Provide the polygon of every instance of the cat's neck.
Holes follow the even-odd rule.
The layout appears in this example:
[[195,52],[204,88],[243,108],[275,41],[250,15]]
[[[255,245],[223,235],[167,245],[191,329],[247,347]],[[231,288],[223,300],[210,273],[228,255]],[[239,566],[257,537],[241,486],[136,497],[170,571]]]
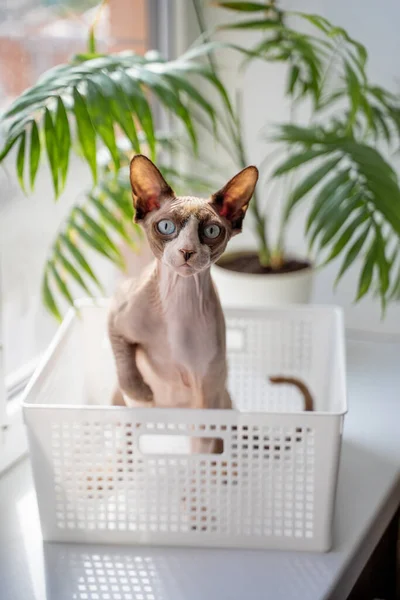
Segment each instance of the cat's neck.
[[156,269],[156,274],[161,303],[165,313],[175,312],[178,314],[204,314],[210,304],[213,296],[213,285],[209,268],[196,274],[186,277],[179,276],[173,269],[157,260]]

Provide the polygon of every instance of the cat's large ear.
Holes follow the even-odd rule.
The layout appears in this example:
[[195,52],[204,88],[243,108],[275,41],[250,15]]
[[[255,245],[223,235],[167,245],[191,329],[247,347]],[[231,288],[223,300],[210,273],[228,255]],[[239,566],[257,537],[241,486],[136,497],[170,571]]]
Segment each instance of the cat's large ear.
[[158,209],[163,200],[168,197],[174,197],[175,195],[173,191],[164,179],[157,167],[145,155],[135,155],[132,159],[130,165],[130,179],[133,195],[133,199],[135,210],[135,221],[137,222],[143,219],[148,212]]
[[257,182],[259,174],[258,169],[254,166],[249,166],[241,171],[235,176],[220,190],[212,196],[211,203],[220,216],[224,217],[231,222],[233,234],[241,232],[242,223]]

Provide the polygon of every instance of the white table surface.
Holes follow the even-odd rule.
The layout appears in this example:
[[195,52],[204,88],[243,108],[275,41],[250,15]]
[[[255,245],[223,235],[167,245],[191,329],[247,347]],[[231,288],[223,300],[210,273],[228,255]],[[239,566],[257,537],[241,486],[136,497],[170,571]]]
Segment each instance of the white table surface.
[[334,527],[334,547],[329,554],[317,554],[288,552],[171,548],[108,547],[42,543],[36,504],[28,461],[24,461],[0,478],[0,600],[259,600],[266,597],[276,600],[299,600],[344,599],[350,591],[400,503],[400,344],[393,343],[349,341],[347,345],[349,409],[345,425]]

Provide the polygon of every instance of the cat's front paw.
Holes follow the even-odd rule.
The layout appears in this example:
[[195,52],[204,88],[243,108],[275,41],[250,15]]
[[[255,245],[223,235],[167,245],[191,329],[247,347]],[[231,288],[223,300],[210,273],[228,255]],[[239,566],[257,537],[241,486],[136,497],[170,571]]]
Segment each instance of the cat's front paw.
[[153,393],[150,387],[143,381],[139,387],[139,388],[136,394],[136,399],[141,402],[149,402],[149,403],[153,402],[154,398]]
[[150,405],[153,403],[154,399],[153,393],[150,387],[143,381],[136,385],[134,390],[127,391],[122,389],[122,393],[125,402],[127,406],[134,406],[138,404]]

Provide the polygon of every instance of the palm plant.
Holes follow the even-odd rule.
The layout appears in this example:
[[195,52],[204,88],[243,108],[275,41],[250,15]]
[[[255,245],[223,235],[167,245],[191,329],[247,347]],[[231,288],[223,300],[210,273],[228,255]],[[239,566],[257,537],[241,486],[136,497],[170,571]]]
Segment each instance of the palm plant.
[[[58,319],[61,315],[57,295],[72,304],[71,284],[92,295],[95,287],[101,288],[101,279],[94,272],[91,262],[92,250],[123,269],[124,263],[117,241],[121,240],[135,248],[141,232],[132,222],[133,213],[126,171],[131,153],[144,152],[156,161],[177,190],[180,184],[205,193],[222,183],[183,171],[168,159],[182,151],[198,153],[207,173],[217,174],[219,170],[198,147],[200,129],[206,129],[229,153],[238,168],[249,164],[243,140],[240,89],[233,102],[226,92],[216,57],[222,44],[208,40],[201,0],[193,0],[202,33],[202,41],[177,60],[166,62],[154,51],[142,56],[129,52],[106,55],[97,54],[93,27],[89,34],[88,53],[74,56],[70,62],[46,72],[33,87],[22,94],[0,118],[4,142],[0,155],[0,163],[15,147],[17,176],[23,189],[33,188],[41,160],[46,154],[56,198],[61,194],[69,174],[69,159],[72,152],[79,154],[92,172],[93,184],[83,201],[75,204],[57,233],[45,267],[42,287],[45,304]],[[396,97],[380,87],[372,85],[366,74],[367,53],[364,47],[342,30],[319,16],[281,11],[274,2],[216,2],[226,10],[238,12],[248,18],[223,25],[222,29],[262,31],[263,39],[251,48],[229,45],[244,56],[243,69],[252,61],[281,62],[289,67],[285,92],[292,104],[292,115],[302,102],[311,106],[310,123],[289,122],[278,127],[272,136],[285,157],[271,172],[272,179],[285,178],[292,183],[286,199],[278,235],[272,240],[267,213],[258,194],[251,204],[260,264],[278,272],[286,258],[286,231],[291,216],[299,204],[306,201],[310,204],[306,233],[311,248],[316,248],[320,264],[342,256],[339,279],[358,255],[363,257],[357,300],[373,288],[380,296],[384,307],[388,299],[400,298],[400,190],[396,174],[390,162],[400,135],[400,103]],[[154,100],[181,125],[179,136],[160,133],[154,124]],[[310,31],[287,24],[295,16],[297,24],[306,23]],[[209,85],[215,90],[217,98],[210,102]]]
[[[42,294],[46,306],[57,319],[61,317],[57,294],[72,305],[71,283],[93,297],[95,287],[102,289],[102,284],[90,263],[91,251],[96,252],[123,270],[124,262],[117,240],[122,240],[134,248],[140,235],[140,229],[132,223],[133,211],[127,173],[127,165],[133,153],[145,152],[157,162],[173,185],[188,184],[193,189],[208,190],[211,182],[198,176],[194,177],[169,164],[168,154],[185,147],[198,154],[197,132],[190,111],[192,105],[197,107],[215,133],[218,126],[214,108],[200,90],[187,76],[207,82],[215,88],[228,113],[232,111],[226,90],[209,67],[198,59],[216,45],[205,45],[186,54],[177,60],[166,62],[155,50],[142,57],[132,52],[104,55],[97,54],[93,30],[89,36],[88,53],[72,57],[70,63],[53,68],[42,76],[33,87],[24,92],[1,117],[0,122],[4,143],[0,156],[1,163],[16,146],[16,171],[22,190],[33,189],[41,160],[46,154],[56,199],[62,193],[68,177],[70,154],[75,151],[87,163],[92,175],[93,184],[82,202],[77,202],[56,234],[44,270]],[[154,128],[153,101],[158,101],[166,112],[182,123],[181,140],[161,133]],[[101,157],[100,149],[106,149],[105,159]]]
[[[299,204],[308,201],[309,209],[305,232],[311,250],[315,251],[321,265],[342,257],[337,282],[357,257],[363,258],[356,299],[360,299],[372,289],[381,299],[383,310],[388,299],[400,299],[400,189],[397,175],[391,163],[399,144],[400,128],[400,98],[380,87],[372,84],[367,76],[367,53],[365,47],[354,39],[342,28],[334,26],[326,19],[316,15],[281,10],[274,2],[215,2],[218,7],[241,14],[243,19],[223,24],[219,29],[262,32],[262,40],[252,47],[239,48],[244,53],[243,70],[254,60],[284,63],[287,67],[286,95],[291,103],[291,121],[269,130],[268,141],[278,142],[278,148],[285,156],[270,174],[270,184],[277,178],[289,179],[290,186],[286,196],[278,235],[271,241],[265,208],[257,197],[253,199],[254,229],[257,238],[260,263],[278,272],[286,258],[286,233],[289,221]],[[240,165],[246,164],[239,117],[233,120],[231,143],[236,149]],[[311,106],[309,122],[296,123],[294,116],[300,104]],[[194,0],[204,40],[212,35],[206,31],[201,0]],[[214,59],[209,66],[218,74],[218,63]],[[235,109],[237,114],[241,105],[239,89],[239,101]],[[272,163],[270,154],[267,163]]]

